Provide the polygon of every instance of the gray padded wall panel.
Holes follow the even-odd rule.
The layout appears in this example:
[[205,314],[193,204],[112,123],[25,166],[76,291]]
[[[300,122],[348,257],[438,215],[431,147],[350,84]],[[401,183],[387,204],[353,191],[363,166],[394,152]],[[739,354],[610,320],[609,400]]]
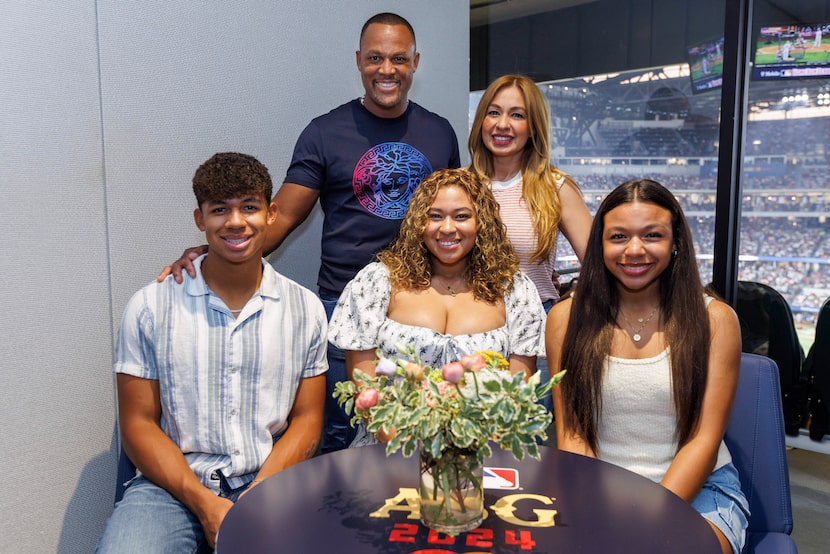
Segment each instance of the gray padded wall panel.
[[[367,17],[380,10],[399,9],[415,26],[422,62],[410,96],[429,109],[451,116],[464,145],[466,138],[467,27],[451,33],[450,24],[467,15],[467,4],[460,0],[449,3],[455,17],[435,17],[435,6],[449,7],[435,0],[412,7],[405,3],[351,1],[349,14],[330,9],[331,3],[321,0],[299,4],[291,2],[246,2],[237,10],[225,9],[222,2],[176,5],[160,2],[152,11],[132,4],[101,7],[101,71],[113,276],[114,311],[119,314],[130,293],[154,277],[158,269],[179,255],[184,247],[202,243],[190,216],[194,206],[188,184],[197,165],[218,150],[239,150],[255,155],[268,167],[277,188],[283,180],[297,136],[309,119],[363,93],[355,62],[360,27]],[[314,218],[271,257],[280,271],[316,291],[316,272],[318,267],[320,215],[315,211]],[[454,83],[460,94],[445,94],[447,83]]]
[[0,337],[2,387],[0,391],[0,469],[6,489],[0,499],[2,552],[90,552],[103,519],[108,516],[115,469],[109,452],[113,425],[113,397],[111,375],[111,321],[96,36],[94,2],[77,0],[58,2],[5,2],[0,23],[0,212],[3,229],[0,244],[0,304],[5,322]]
[[[383,1],[349,0],[347,10],[327,0],[284,0],[187,2],[63,0],[5,3],[0,25],[0,178],[4,231],[0,251],[1,299],[7,318],[0,339],[2,376],[0,466],[8,487],[2,498],[2,552],[90,552],[111,509],[117,452],[113,436],[115,413],[111,368],[113,332],[127,299],[186,247],[203,241],[192,221],[194,202],[188,184],[197,165],[218,150],[240,150],[256,155],[269,167],[276,186],[282,182],[297,135],[310,118],[362,94],[354,56],[361,24],[371,14],[391,9],[410,19],[416,30],[422,60],[410,98],[451,119],[464,150],[467,132],[468,44],[469,3],[464,0]],[[320,215],[316,214],[271,258],[278,270],[315,289],[319,252]]]

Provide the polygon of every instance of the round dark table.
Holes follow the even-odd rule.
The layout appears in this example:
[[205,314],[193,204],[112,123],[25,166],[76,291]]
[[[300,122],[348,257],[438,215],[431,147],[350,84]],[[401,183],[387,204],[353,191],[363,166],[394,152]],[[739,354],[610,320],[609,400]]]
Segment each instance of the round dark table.
[[[491,553],[646,553],[699,554],[720,552],[717,539],[706,521],[693,508],[665,488],[631,472],[605,462],[544,447],[541,462],[529,458],[517,463],[510,453],[496,449],[484,467],[495,469],[485,476],[485,520],[478,529],[452,537],[431,531],[412,518],[412,502],[417,506],[418,456],[403,458],[399,453],[387,458],[383,445],[344,450],[320,456],[289,468],[269,478],[240,499],[228,513],[220,529],[216,552],[220,554],[279,552],[294,554],[313,553],[406,553],[410,554]],[[488,483],[505,488],[487,488]]]

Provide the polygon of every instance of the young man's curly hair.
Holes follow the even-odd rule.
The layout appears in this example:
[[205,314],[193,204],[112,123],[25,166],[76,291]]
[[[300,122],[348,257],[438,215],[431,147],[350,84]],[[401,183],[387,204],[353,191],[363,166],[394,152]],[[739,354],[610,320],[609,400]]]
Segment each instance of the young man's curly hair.
[[270,201],[272,193],[272,181],[267,168],[253,156],[234,152],[224,152],[215,154],[201,165],[196,171],[192,181],[194,193],[199,207],[206,201],[214,202],[243,197],[264,195],[265,201]]
[[447,169],[431,173],[416,189],[412,196],[397,239],[385,250],[378,255],[378,259],[389,269],[391,286],[408,290],[425,290],[430,286],[431,274],[431,256],[425,245],[423,236],[428,220],[428,212],[440,189],[453,186],[463,189],[471,199],[475,212],[477,233],[474,246],[469,255],[465,276],[472,289],[474,297],[491,303],[501,299],[512,289],[515,274],[518,270],[518,259],[508,239],[505,227],[499,215],[499,205],[488,186],[466,169]]

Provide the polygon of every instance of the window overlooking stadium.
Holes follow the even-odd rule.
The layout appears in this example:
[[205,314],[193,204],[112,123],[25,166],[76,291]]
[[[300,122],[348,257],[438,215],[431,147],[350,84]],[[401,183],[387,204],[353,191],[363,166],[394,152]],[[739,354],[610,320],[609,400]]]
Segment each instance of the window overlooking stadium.
[[[657,180],[672,190],[683,206],[693,228],[702,280],[711,280],[716,185],[719,93],[692,96],[688,68],[685,64],[665,67],[538,83],[550,106],[552,117],[552,159],[556,166],[573,177],[580,187],[592,214],[607,193],[625,180],[645,177]],[[578,263],[568,242],[560,236],[558,251],[558,268],[567,283],[569,273]],[[470,113],[474,112],[482,93],[477,91],[470,94]]]
[[744,153],[739,270],[739,280],[762,283],[778,291],[788,301],[805,353],[813,338],[816,316],[823,301],[830,296],[830,235],[827,220],[830,213],[830,168],[826,146],[830,134],[830,81],[819,78],[830,73],[830,42],[826,22],[792,25],[769,25],[763,20],[758,22],[751,53],[755,62],[750,83]]
[[[471,71],[470,122],[485,86],[503,73],[521,73],[534,78],[551,108],[551,154],[553,162],[577,181],[592,214],[609,191],[629,178],[651,178],[664,184],[677,196],[692,226],[702,282],[712,282],[713,270],[723,56],[724,2],[717,0],[675,1],[664,12],[655,1],[647,14],[641,3],[625,0],[566,0],[497,2],[471,1]],[[788,301],[805,351],[813,340],[815,319],[822,302],[830,296],[830,162],[825,145],[830,143],[830,79],[815,78],[830,70],[830,26],[821,21],[786,26],[770,20],[774,7],[757,0],[752,44],[755,75],[749,85],[744,132],[738,280],[763,283],[779,292]],[[578,264],[566,240],[559,238],[557,266],[567,284]],[[761,78],[759,64],[767,64]]]

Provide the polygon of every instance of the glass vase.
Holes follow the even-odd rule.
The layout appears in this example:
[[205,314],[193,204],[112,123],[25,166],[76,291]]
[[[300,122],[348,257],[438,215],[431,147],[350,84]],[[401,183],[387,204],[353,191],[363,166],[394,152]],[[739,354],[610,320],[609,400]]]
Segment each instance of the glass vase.
[[452,536],[478,527],[483,519],[483,491],[482,484],[483,468],[476,460],[476,456],[453,450],[444,451],[437,459],[422,448],[420,455],[420,517],[423,524],[432,529]]

